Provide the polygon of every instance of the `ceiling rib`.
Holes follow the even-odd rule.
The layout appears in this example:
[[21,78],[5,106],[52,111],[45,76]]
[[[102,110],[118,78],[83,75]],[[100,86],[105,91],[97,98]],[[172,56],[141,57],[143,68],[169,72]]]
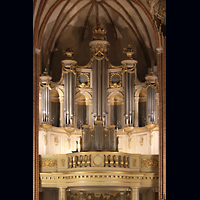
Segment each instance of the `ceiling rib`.
[[59,39],[64,31],[74,18],[87,7],[91,4],[93,3],[89,2],[86,4],[77,11],[69,20],[65,26],[64,26],[59,34],[59,35],[56,40],[60,40]]
[[100,6],[101,6],[104,11],[107,15],[110,21],[114,31],[115,38],[117,39],[117,33],[112,19],[109,13],[105,7],[101,4]]
[[[83,10],[91,4],[93,3],[89,2],[86,4],[77,11],[68,21],[62,29],[59,34],[57,38],[55,38],[55,33],[54,36],[51,41],[51,43],[49,47],[47,52],[49,53],[45,54],[49,56],[45,59],[45,63],[46,65],[51,51],[51,49],[52,51],[54,40],[56,44],[56,41],[58,41],[64,31],[74,18]],[[57,34],[58,32],[58,30],[59,29],[61,24],[60,23],[56,31]],[[75,5],[71,6],[74,7],[74,6]]]
[[139,1],[137,0],[129,0],[132,4],[135,3],[141,8],[148,18],[150,23],[151,23],[151,25],[154,31],[154,34],[156,42],[156,47],[157,47],[159,46],[158,35],[157,29],[154,23],[151,15],[144,5]]
[[33,19],[35,14],[35,9],[37,2],[37,0],[34,0],[33,3]]
[[132,31],[139,43],[143,51],[145,59],[148,65],[150,66],[151,63],[148,55],[148,51],[147,53],[145,46],[146,47],[138,37],[138,36],[135,31],[131,25],[120,12],[119,12],[107,3],[105,2],[102,3],[104,4],[119,15],[129,27]]
[[[138,29],[136,24],[128,12],[124,7],[122,4],[121,4],[116,0],[113,1],[125,12],[125,13],[131,21],[140,39],[140,41],[141,41],[143,46],[145,50],[147,55],[148,55],[148,53],[143,37],[141,35],[139,30]],[[150,41],[151,40],[147,41],[150,42]],[[153,51],[153,49],[150,50]]]
[[151,56],[154,57],[153,54],[154,56],[153,49],[153,48],[151,40],[149,33],[149,32],[146,25],[145,25],[144,21],[141,16],[140,14],[134,5],[128,0],[126,0],[136,13],[141,21],[147,35],[150,47],[151,51]]
[[[155,37],[157,36],[156,27],[149,12],[146,8],[140,1],[136,0],[125,0],[131,7],[135,12],[139,18],[145,30],[149,45],[150,45],[150,52],[148,53],[147,48],[141,35],[137,27],[135,22],[126,9],[123,5],[116,0],[112,0],[125,12],[126,16],[122,14],[116,9],[105,1],[101,1],[100,3],[96,3],[96,1],[91,1],[87,4],[92,4],[86,16],[82,33],[82,40],[83,40],[85,32],[90,16],[95,4],[96,18],[96,25],[99,21],[99,5],[102,8],[110,21],[111,25],[112,25],[115,36],[117,39],[117,34],[115,26],[109,12],[106,7],[110,8],[113,11],[125,22],[132,31],[139,43],[142,48],[145,58],[148,64],[150,59],[148,54],[151,54],[151,58],[154,58],[153,48],[152,41],[150,36],[149,31],[143,19],[138,10],[134,5],[134,3],[141,7],[144,12],[148,18],[152,26],[154,33]],[[81,8],[79,13],[76,12],[70,19],[65,26],[61,31],[58,37],[54,37],[59,33],[59,30],[65,19],[78,3],[83,1],[78,0],[74,3],[73,3],[71,7],[65,15],[60,22],[59,21],[62,15],[64,10],[67,6],[71,0],[68,0],[59,13],[55,23],[49,36],[44,50],[43,64],[46,64],[48,60],[47,57],[51,52],[54,41],[58,41],[58,40],[62,33],[76,16],[81,12],[82,8]],[[49,0],[40,1],[34,0],[33,15],[36,15],[34,22],[34,31],[35,33],[35,29],[39,29],[36,42],[38,40],[37,46],[41,47],[42,39],[43,35],[49,19],[54,11],[64,0],[58,0],[50,7],[45,16],[40,26],[38,23],[40,22],[42,14],[46,5]],[[39,3],[37,13],[35,8],[37,3]],[[131,23],[126,19],[130,19]],[[39,26],[35,27],[36,23]],[[157,38],[155,38],[157,45]]]
[[81,41],[83,41],[86,28],[88,21],[89,18],[92,10],[94,6],[94,4],[92,4],[85,19],[84,25],[82,33]]
[[52,14],[59,5],[64,1],[66,0],[59,0],[55,2],[50,8],[45,16],[44,20],[43,21],[39,30],[38,45],[40,47],[41,47],[42,37],[44,33],[45,28],[48,22],[48,21]]
[[95,4],[96,18],[96,28],[98,26],[99,22],[99,17],[98,6],[99,5]]
[[[58,25],[56,29],[56,26],[55,25],[57,25],[58,21],[58,19],[54,25],[54,27],[52,30],[52,33],[49,38],[46,45],[44,52],[44,62],[45,66],[47,62],[47,58],[46,57],[48,53],[49,55],[49,53],[52,48],[51,48],[56,34],[60,28],[63,22],[67,16],[81,1],[77,0],[68,11],[67,11]],[[69,0],[64,7],[65,7],[69,4],[71,0]],[[60,14],[59,19],[61,15],[62,14]],[[64,11],[64,9],[61,10]]]

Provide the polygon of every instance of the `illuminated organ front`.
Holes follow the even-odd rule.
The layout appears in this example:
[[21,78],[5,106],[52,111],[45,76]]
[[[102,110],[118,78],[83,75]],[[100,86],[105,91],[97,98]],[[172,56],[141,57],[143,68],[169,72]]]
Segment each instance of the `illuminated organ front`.
[[[68,153],[75,150],[82,151],[115,151],[135,153],[158,154],[158,98],[157,85],[158,87],[157,77],[150,67],[149,74],[145,76],[146,82],[140,82],[137,78],[137,61],[132,58],[134,52],[130,45],[123,49],[123,53],[127,56],[127,60],[122,60],[120,66],[113,66],[109,61],[109,48],[110,44],[107,40],[106,31],[99,25],[94,29],[92,41],[89,43],[90,49],[90,60],[88,64],[84,66],[79,66],[77,62],[73,59],[73,49],[69,48],[65,50],[66,59],[62,61],[62,73],[60,81],[56,82],[51,81],[51,78],[46,70],[40,75],[40,134],[39,132],[40,142],[47,145],[40,145],[39,154],[57,154]],[[145,141],[144,147],[141,141]]]

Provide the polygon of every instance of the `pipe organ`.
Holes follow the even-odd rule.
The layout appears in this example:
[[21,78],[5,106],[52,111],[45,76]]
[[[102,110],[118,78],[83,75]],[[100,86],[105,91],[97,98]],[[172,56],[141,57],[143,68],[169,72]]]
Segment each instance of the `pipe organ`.
[[46,70],[40,77],[41,99],[41,113],[42,124],[47,124],[52,125],[50,120],[50,106],[55,104],[50,104],[51,88],[58,88],[63,92],[59,92],[59,99],[64,99],[60,107],[60,126],[65,129],[82,130],[81,145],[81,151],[98,150],[117,151],[117,137],[116,132],[119,128],[125,132],[129,128],[140,127],[138,116],[141,109],[137,108],[142,97],[139,93],[146,94],[146,99],[145,108],[141,106],[146,116],[142,116],[146,121],[142,123],[142,126],[152,124],[158,123],[158,99],[157,85],[158,87],[157,77],[150,67],[149,73],[145,78],[146,82],[140,82],[137,78],[137,61],[132,58],[134,52],[130,45],[122,52],[127,55],[127,59],[122,61],[120,66],[113,66],[109,60],[109,48],[110,44],[107,40],[106,36],[106,32],[99,24],[93,32],[93,37],[91,42],[89,43],[91,56],[89,63],[85,66],[79,66],[73,58],[73,50],[69,48],[65,52],[67,58],[62,61],[62,75],[59,83],[53,83]]

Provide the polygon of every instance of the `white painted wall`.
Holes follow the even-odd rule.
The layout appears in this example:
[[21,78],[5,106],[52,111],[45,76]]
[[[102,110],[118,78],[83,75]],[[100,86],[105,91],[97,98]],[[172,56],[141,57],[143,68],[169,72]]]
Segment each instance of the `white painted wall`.
[[[159,154],[159,131],[152,131],[152,133],[148,132],[144,132],[136,133],[132,134],[130,137],[125,134],[121,134],[117,136],[119,136],[119,143],[118,147],[120,152],[130,153],[135,154]],[[73,135],[69,136],[63,133],[54,132],[48,131],[47,132],[43,131],[39,131],[39,154],[42,155],[64,154],[70,153],[76,150],[76,141],[78,141],[78,149],[80,152],[80,136],[82,135]],[[55,139],[56,137],[58,140],[58,142],[56,146]],[[45,134],[47,138],[45,144]]]

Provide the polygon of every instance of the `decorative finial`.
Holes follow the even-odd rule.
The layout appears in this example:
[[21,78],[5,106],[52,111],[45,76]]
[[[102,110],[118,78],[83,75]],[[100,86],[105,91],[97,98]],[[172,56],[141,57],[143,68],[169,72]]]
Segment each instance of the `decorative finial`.
[[123,48],[123,53],[127,55],[126,56],[132,60],[133,59],[132,56],[134,53],[133,49],[129,43],[128,48]]
[[43,76],[47,76],[48,74],[47,66],[46,68],[45,66],[44,72],[42,74]]
[[64,49],[64,53],[67,57],[68,58],[72,58],[74,54],[74,52],[72,48],[68,47],[65,51]]
[[101,27],[100,23],[98,23],[96,28],[94,29],[93,34],[93,40],[107,40],[107,39],[106,35],[107,31]]

